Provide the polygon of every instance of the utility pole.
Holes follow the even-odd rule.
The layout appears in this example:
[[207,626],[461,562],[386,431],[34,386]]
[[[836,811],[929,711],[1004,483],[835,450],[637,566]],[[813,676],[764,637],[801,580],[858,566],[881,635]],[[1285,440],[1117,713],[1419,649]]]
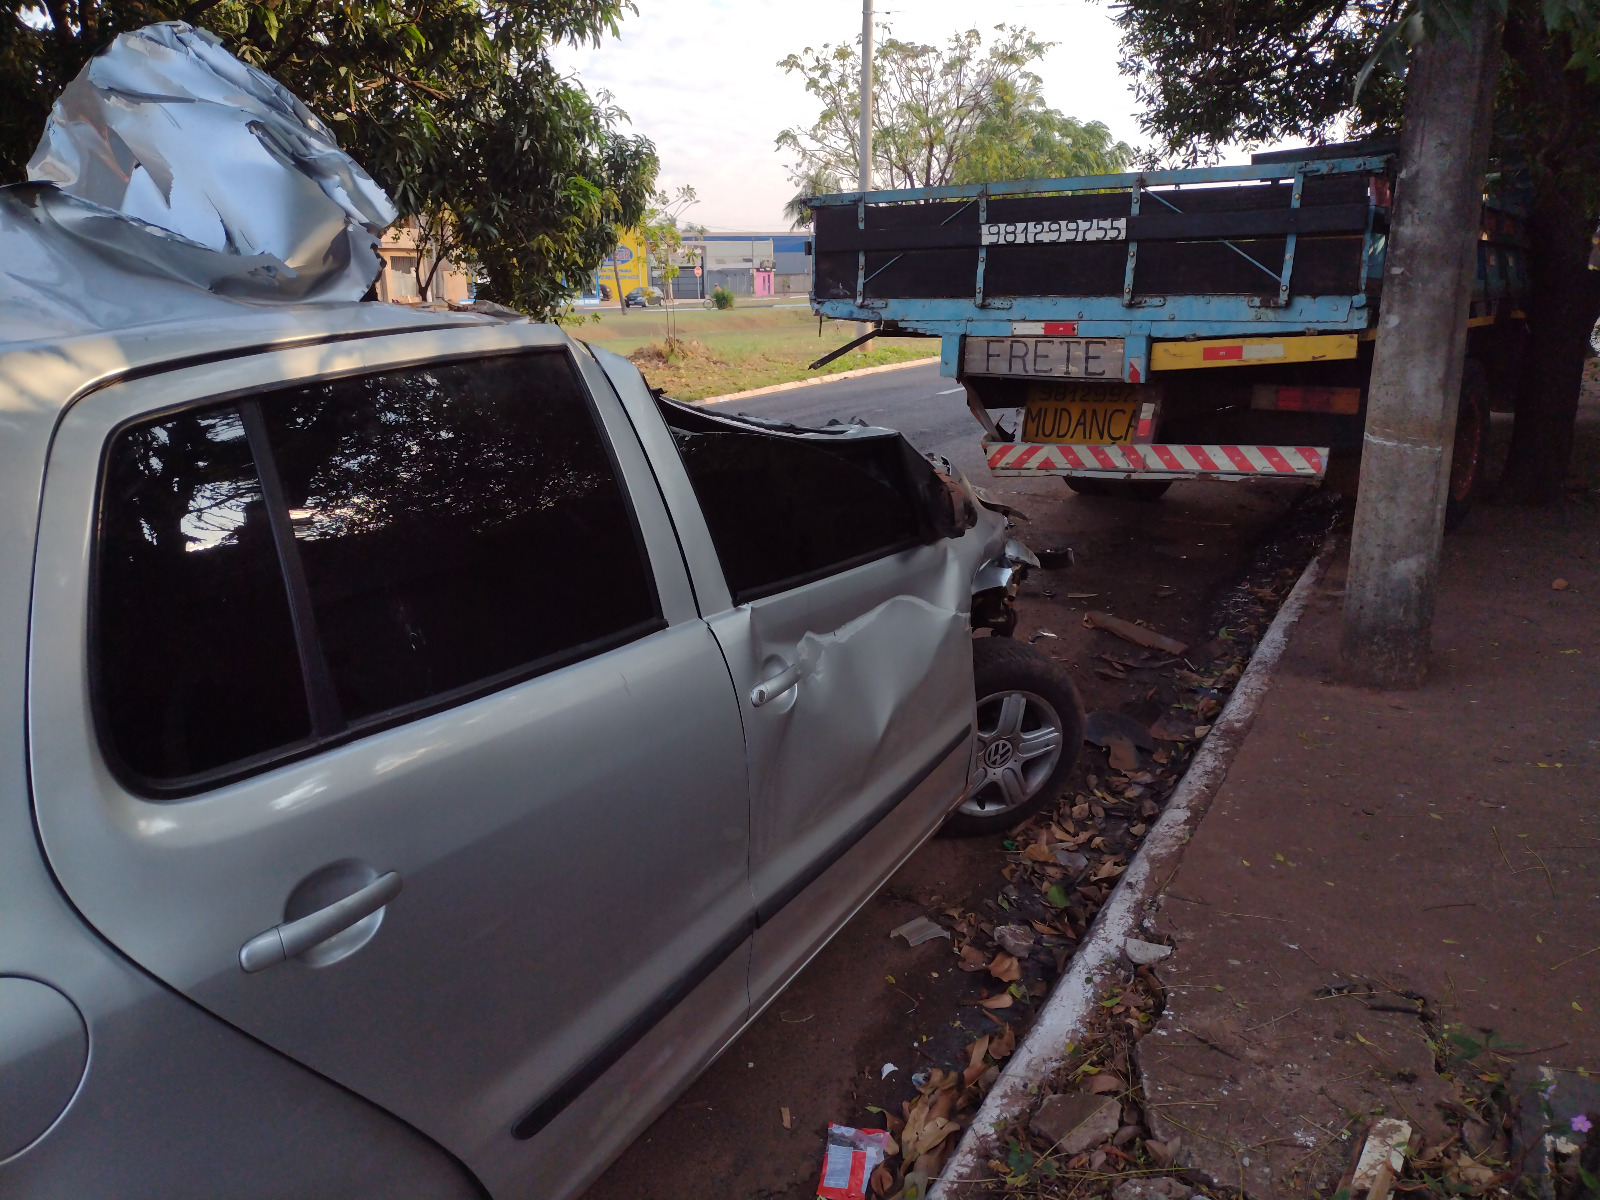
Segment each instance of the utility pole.
[[[863,0],[863,14],[861,50],[859,150],[858,179],[859,188],[863,193],[872,190],[873,34],[873,0]],[[862,337],[871,331],[871,323],[856,322],[856,337]]]
[[1470,300],[1474,279],[1500,31],[1492,0],[1474,0],[1461,33],[1438,32],[1415,49],[1406,81],[1399,169],[1385,263],[1381,312],[1370,384],[1358,499],[1351,548],[1341,647],[1344,672],[1351,682],[1376,687],[1418,687],[1426,674]]

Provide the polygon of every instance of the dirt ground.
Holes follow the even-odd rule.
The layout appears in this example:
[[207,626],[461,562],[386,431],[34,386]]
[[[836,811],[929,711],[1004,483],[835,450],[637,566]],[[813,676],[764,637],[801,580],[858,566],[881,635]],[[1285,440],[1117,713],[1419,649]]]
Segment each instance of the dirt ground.
[[[873,1108],[899,1113],[902,1102],[914,1098],[913,1073],[965,1063],[963,1046],[997,1027],[976,1005],[988,977],[955,970],[951,942],[942,938],[912,949],[888,931],[918,915],[936,915],[948,906],[977,911],[1000,896],[1007,856],[999,838],[960,840],[940,837],[931,841],[874,897],[724,1056],[663,1115],[590,1190],[586,1200],[648,1200],[716,1196],[799,1200],[813,1194],[828,1122],[882,1126]],[[1149,720],[1165,706],[1153,672],[1132,671],[1122,680],[1096,674],[1100,652],[1131,647],[1082,624],[1090,607],[1137,619],[1184,640],[1205,640],[1216,594],[1246,567],[1263,535],[1306,490],[1301,486],[1178,484],[1159,504],[1077,499],[1058,481],[1044,480],[1008,489],[1003,480],[989,490],[1029,514],[1015,532],[1035,549],[1072,545],[1080,558],[1075,568],[1034,573],[1020,597],[1018,633],[1070,667],[1088,711],[1111,708]],[[1082,789],[1087,774],[1104,758],[1091,749],[1082,756],[1071,786]],[[1021,1033],[1044,988],[1007,1014]]]
[[1600,411],[1588,410],[1579,457],[1584,483],[1552,509],[1481,508],[1445,543],[1431,676],[1421,691],[1389,694],[1343,686],[1335,673],[1345,570],[1341,562],[1319,584],[1255,725],[1165,894],[1160,923],[1178,949],[1159,969],[1168,994],[1163,1021],[1138,1045],[1146,1103],[1156,1137],[1183,1139],[1183,1161],[1217,1182],[1262,1197],[1330,1195],[1349,1158],[1350,1142],[1378,1114],[1403,1117],[1459,1171],[1462,1146],[1502,1179],[1505,1153],[1460,1105],[1463,1081],[1528,1101],[1542,1065],[1576,1084],[1600,1065],[1600,715],[1595,681],[1600,652]]

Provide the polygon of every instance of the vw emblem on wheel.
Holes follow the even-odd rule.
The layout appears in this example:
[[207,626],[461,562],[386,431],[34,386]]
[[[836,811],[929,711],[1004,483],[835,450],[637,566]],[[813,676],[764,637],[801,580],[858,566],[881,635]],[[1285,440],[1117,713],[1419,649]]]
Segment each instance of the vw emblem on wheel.
[[1001,739],[991,742],[984,751],[983,756],[985,764],[992,769],[998,769],[1003,767],[1013,758],[1014,749],[1010,741]]

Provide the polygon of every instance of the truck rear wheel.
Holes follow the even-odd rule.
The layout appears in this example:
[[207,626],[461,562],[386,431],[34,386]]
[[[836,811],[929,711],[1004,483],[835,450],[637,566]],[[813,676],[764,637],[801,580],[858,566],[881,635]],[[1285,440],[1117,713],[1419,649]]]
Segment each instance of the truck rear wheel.
[[1481,481],[1489,421],[1490,402],[1487,372],[1480,362],[1469,358],[1464,365],[1456,424],[1445,514],[1445,530],[1454,530],[1466,519]]
[[972,775],[966,797],[946,821],[944,831],[959,837],[1003,833],[1057,797],[1074,765],[1082,743],[1084,724],[1082,703],[1067,671],[1031,645],[998,636],[973,639],[977,740]]
[[1161,498],[1171,486],[1171,481],[1106,480],[1076,478],[1064,477],[1068,487],[1079,495],[1098,497],[1128,499],[1141,502],[1152,502]]

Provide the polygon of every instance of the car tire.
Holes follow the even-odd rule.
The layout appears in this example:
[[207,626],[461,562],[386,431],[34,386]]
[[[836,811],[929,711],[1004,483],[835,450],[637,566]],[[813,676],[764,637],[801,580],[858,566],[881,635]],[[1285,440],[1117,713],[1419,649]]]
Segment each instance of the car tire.
[[1464,365],[1457,415],[1444,521],[1445,531],[1452,531],[1464,522],[1481,485],[1490,415],[1489,383],[1486,370],[1478,360],[1467,360]]
[[1075,763],[1083,738],[1084,710],[1076,689],[1066,670],[1032,646],[1003,636],[973,639],[977,736],[971,777],[966,795],[945,822],[944,832],[956,836],[980,836],[1005,832],[1056,798]]
[[1142,502],[1152,502],[1160,499],[1171,486],[1172,481],[1102,480],[1064,477],[1068,487],[1079,495],[1097,497],[1126,499]]

